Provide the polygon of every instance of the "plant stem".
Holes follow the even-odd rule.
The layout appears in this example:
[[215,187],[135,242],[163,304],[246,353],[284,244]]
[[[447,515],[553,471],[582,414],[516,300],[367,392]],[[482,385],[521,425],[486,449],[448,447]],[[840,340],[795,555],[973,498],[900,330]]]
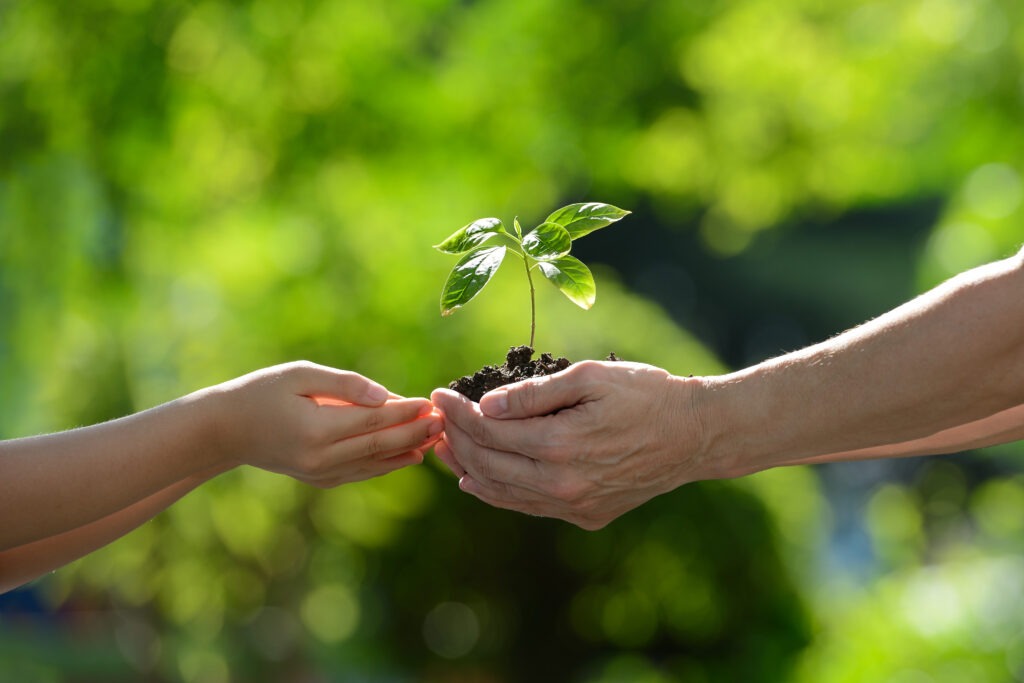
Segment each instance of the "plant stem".
[[531,329],[529,347],[534,348],[536,312],[535,299],[535,291],[531,273],[531,268],[529,262],[529,258],[524,252],[523,259],[530,288],[531,314]]

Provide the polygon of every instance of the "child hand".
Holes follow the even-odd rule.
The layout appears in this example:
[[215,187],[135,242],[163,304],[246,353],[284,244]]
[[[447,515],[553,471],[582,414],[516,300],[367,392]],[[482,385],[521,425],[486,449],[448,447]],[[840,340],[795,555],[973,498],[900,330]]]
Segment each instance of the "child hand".
[[215,399],[216,410],[214,442],[219,445],[220,457],[231,465],[246,464],[283,474],[322,488],[375,477],[409,465],[422,463],[423,453],[437,441],[443,428],[443,421],[426,398],[405,399],[389,393],[384,387],[358,374],[302,361],[262,369],[207,390]]

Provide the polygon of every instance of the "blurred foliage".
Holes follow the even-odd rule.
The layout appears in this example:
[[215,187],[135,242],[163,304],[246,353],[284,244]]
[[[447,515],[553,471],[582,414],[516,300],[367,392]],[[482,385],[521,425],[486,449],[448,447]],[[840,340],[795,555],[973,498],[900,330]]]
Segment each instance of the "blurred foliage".
[[[6,0],[0,14],[0,437],[18,436],[112,418],[269,364],[299,358],[354,369],[412,396],[502,357],[528,334],[529,308],[512,273],[497,275],[486,305],[442,321],[436,299],[450,262],[429,247],[476,216],[515,214],[535,222],[560,203],[597,199],[635,210],[629,221],[594,236],[583,259],[597,265],[598,305],[584,314],[549,288],[538,289],[538,347],[581,359],[615,352],[684,374],[713,372],[834,333],[962,269],[1006,254],[1020,243],[1024,36],[1020,4],[1004,0],[610,2],[301,0],[297,1]],[[1011,464],[1019,446],[983,455],[849,469],[778,470],[735,482],[694,485],[660,498],[596,534],[488,508],[462,494],[436,463],[325,493],[262,472],[238,471],[212,482],[127,538],[0,602],[0,673],[20,680],[769,681],[1001,681],[1022,676],[1022,483]],[[835,564],[848,520],[867,546],[868,576]],[[47,616],[41,623],[15,606],[34,599]]]

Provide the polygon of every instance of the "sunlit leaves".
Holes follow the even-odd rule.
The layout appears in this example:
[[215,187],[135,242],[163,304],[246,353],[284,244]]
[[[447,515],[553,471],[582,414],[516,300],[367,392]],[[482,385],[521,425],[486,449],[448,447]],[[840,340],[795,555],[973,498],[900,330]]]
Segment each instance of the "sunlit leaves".
[[501,264],[506,252],[506,246],[484,248],[468,253],[458,262],[449,275],[442,292],[441,303],[441,311],[443,316],[449,315],[456,309],[472,300],[488,282]]
[[502,222],[496,218],[481,218],[455,232],[444,241],[433,247],[444,253],[453,254],[461,254],[482,245],[500,233],[505,232]]
[[567,255],[551,261],[537,263],[539,268],[546,278],[556,286],[564,295],[581,308],[587,310],[592,307],[596,299],[596,284],[589,268],[580,260],[572,256]]
[[[475,297],[498,269],[509,248],[524,261],[531,294],[531,330],[535,329],[534,288],[531,273],[536,268],[572,302],[584,309],[592,308],[596,298],[596,285],[590,269],[578,259],[569,255],[573,240],[617,221],[631,213],[605,203],[576,203],[557,209],[546,220],[524,235],[517,216],[512,223],[516,234],[507,232],[498,218],[481,218],[464,227],[435,247],[445,253],[464,254],[449,276],[444,286],[441,301],[442,315],[446,316]],[[494,247],[491,240],[499,235],[510,244]],[[533,345],[532,331],[529,345]]]
[[608,204],[598,203],[577,203],[560,208],[547,217],[546,222],[555,223],[566,228],[572,239],[576,239],[618,221],[630,213],[630,212]]
[[538,261],[548,261],[568,254],[571,248],[572,239],[568,231],[558,223],[545,222],[526,235],[523,239],[522,244],[524,251]]

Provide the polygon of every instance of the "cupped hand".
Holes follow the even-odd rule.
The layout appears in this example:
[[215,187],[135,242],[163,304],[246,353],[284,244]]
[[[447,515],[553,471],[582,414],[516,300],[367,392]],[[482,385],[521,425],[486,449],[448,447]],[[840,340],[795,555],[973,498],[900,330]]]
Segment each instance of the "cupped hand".
[[444,424],[427,398],[402,398],[388,392],[384,387],[358,374],[302,361],[262,369],[210,389],[217,395],[216,439],[223,457],[232,464],[246,464],[293,477],[304,482],[325,488],[378,476],[408,465],[422,463],[423,453],[439,439]]
[[513,384],[487,393],[478,404],[443,388],[434,391],[431,398],[446,420],[443,440],[435,446],[435,453],[459,476],[461,489],[494,506],[565,520],[587,529],[596,530],[655,496],[698,478],[702,450],[700,416],[693,410],[693,380],[675,377],[660,368],[636,363],[584,361],[554,375]]

